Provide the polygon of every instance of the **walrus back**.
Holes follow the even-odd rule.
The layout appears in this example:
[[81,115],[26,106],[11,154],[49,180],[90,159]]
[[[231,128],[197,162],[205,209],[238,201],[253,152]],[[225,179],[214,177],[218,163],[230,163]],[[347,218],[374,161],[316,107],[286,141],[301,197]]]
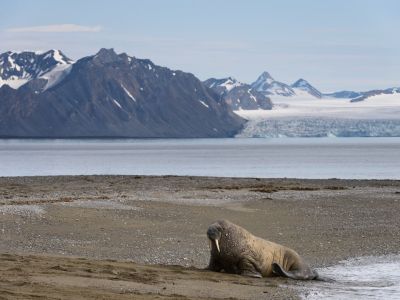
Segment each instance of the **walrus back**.
[[273,270],[272,265],[275,263],[280,265],[283,269],[287,271],[298,268],[302,264],[302,260],[297,252],[285,246],[263,239],[252,234],[243,228],[234,224],[232,224],[237,231],[237,236],[242,238],[243,244],[242,244],[243,254],[253,257],[259,267],[259,270],[263,277],[268,277],[273,275]]

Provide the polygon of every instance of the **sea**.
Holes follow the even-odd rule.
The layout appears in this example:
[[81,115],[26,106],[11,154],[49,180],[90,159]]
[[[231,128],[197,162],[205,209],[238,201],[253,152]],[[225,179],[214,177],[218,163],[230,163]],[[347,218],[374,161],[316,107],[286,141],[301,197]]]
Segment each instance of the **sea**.
[[378,257],[365,257],[353,258],[339,263],[339,264],[325,268],[321,268],[317,270],[320,276],[330,280],[325,282],[321,281],[311,281],[306,283],[307,287],[303,293],[303,299],[312,300],[322,299],[331,300],[345,300],[349,299],[356,300],[373,300],[383,299],[400,300],[400,255],[390,255]]
[[231,177],[288,178],[330,178],[353,179],[400,179],[400,138],[234,138],[230,139],[0,139],[0,176],[84,175],[116,175],[177,175]]

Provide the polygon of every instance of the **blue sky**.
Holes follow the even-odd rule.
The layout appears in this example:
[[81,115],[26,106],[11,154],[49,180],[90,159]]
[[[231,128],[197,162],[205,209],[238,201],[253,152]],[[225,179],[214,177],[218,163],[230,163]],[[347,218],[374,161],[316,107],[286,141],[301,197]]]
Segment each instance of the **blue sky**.
[[149,58],[157,64],[194,73],[202,80],[212,77],[232,76],[244,82],[252,82],[266,69],[275,79],[291,83],[302,76],[324,92],[346,89],[363,90],[400,86],[400,41],[399,37],[400,21],[400,1],[345,0],[325,1],[321,0],[281,1],[165,0],[127,1],[75,0],[47,0],[29,1],[14,0],[1,3],[0,34],[0,52],[11,50],[35,50],[60,49],[68,56],[75,59],[95,53],[102,47],[113,48],[117,51],[141,58]]

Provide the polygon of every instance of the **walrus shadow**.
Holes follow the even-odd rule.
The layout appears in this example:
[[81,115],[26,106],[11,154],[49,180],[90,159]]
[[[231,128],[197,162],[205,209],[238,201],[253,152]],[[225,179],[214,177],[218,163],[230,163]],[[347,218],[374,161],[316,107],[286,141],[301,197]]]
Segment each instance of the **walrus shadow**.
[[318,281],[329,283],[333,283],[338,282],[335,279],[331,278],[318,275],[318,277],[313,280]]

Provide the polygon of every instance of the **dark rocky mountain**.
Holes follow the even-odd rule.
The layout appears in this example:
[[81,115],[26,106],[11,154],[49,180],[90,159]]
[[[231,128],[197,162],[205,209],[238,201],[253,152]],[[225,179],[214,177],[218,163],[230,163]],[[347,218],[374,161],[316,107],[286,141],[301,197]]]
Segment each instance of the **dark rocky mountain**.
[[[0,137],[179,137],[231,137],[240,130],[245,121],[233,113],[217,93],[207,87],[192,74],[157,66],[149,60],[130,57],[124,53],[118,55],[111,49],[101,49],[96,55],[83,58],[74,63],[66,73],[64,69],[46,79],[38,75],[42,72],[35,71],[26,83],[17,89],[13,89],[6,83],[0,89]],[[71,61],[63,57],[67,65]],[[27,58],[33,54],[25,54]]]
[[361,96],[361,94],[360,92],[348,91],[338,91],[340,92],[328,93],[322,95],[324,96],[336,98],[341,98],[345,99],[345,98],[349,99],[354,98]]
[[229,78],[219,79],[211,78],[205,81],[204,80],[204,84],[218,93],[225,103],[229,105],[232,110],[250,110],[265,109],[267,110],[272,108],[272,104],[270,98],[257,91],[253,90],[249,84],[242,83],[231,77],[227,77]]
[[267,72],[263,72],[257,79],[256,81],[251,84],[251,88],[265,95],[266,96],[272,95],[287,96],[293,96],[295,95],[295,91],[288,85],[284,83],[277,81]]
[[314,87],[307,81],[303,79],[299,79],[294,83],[290,86],[295,90],[296,93],[296,89],[307,93],[317,98],[322,98],[323,96],[321,92]]

